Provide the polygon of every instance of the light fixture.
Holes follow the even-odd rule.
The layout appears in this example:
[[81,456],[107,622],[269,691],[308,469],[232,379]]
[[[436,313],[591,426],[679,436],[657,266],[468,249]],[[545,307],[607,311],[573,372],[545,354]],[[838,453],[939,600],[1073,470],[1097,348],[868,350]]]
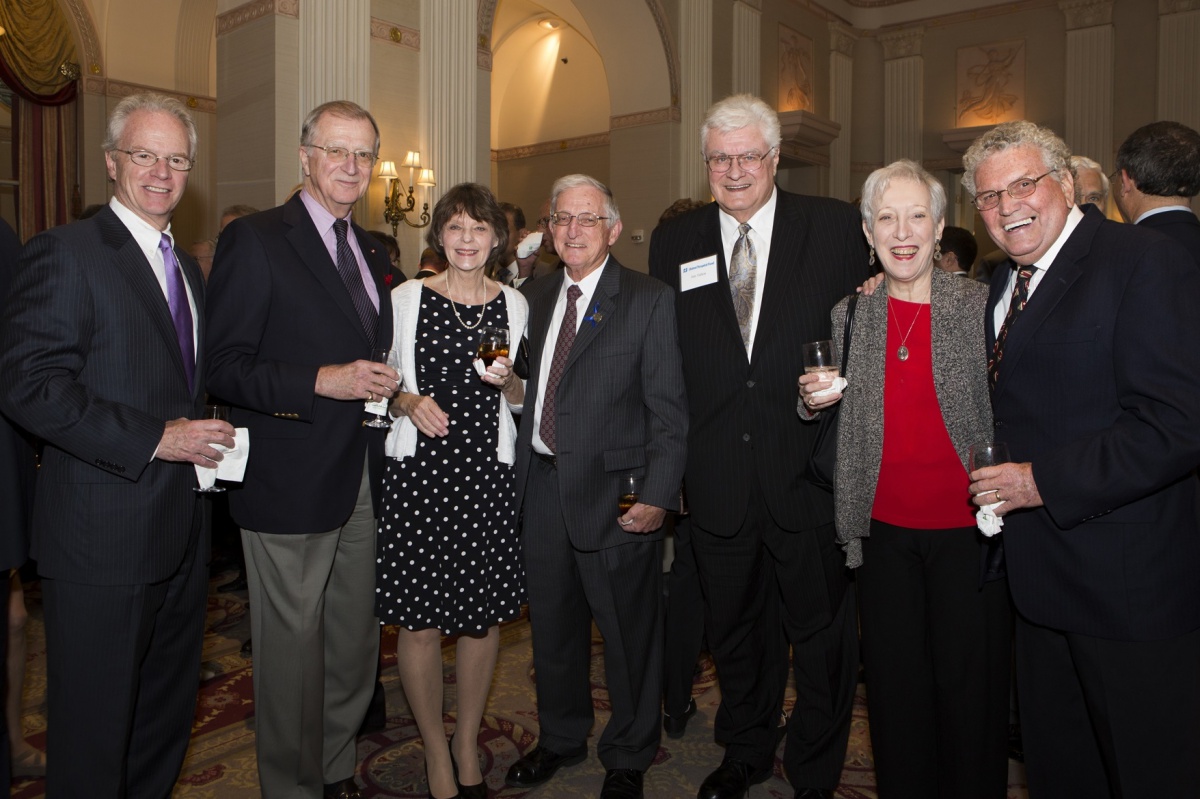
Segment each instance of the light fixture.
[[560,20],[550,17],[543,19],[538,23],[540,27],[549,31],[553,31],[557,30],[561,27],[562,23]]
[[412,228],[423,228],[430,223],[429,205],[427,201],[423,204],[421,213],[415,222],[408,219],[408,214],[415,211],[416,203],[414,192],[417,185],[432,187],[436,186],[433,170],[421,166],[421,157],[419,151],[409,151],[401,166],[409,169],[409,183],[406,190],[397,171],[395,161],[381,161],[378,177],[385,181],[384,220],[392,225],[393,236],[397,235],[399,223],[403,222]]

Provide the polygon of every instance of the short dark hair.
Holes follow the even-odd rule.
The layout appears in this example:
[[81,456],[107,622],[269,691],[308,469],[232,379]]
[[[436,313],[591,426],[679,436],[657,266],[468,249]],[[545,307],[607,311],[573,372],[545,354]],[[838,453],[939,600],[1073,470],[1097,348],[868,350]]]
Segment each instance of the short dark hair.
[[504,214],[512,214],[515,228],[519,231],[526,227],[526,219],[522,209],[518,206],[512,203],[506,202],[500,202],[499,207]]
[[401,253],[397,239],[389,233],[379,230],[368,230],[369,234],[384,245],[390,258],[394,257],[395,260],[399,260]]
[[509,237],[507,219],[491,191],[487,187],[474,183],[461,183],[448,190],[436,203],[426,237],[427,244],[444,259],[446,254],[440,240],[444,228],[455,215],[463,213],[472,219],[490,225],[497,242],[489,255],[487,263],[490,264],[506,251]]
[[663,211],[658,220],[658,224],[661,225],[670,220],[694,210],[705,207],[709,203],[689,198],[680,198]]
[[970,231],[959,227],[951,226],[944,226],[940,244],[942,252],[953,252],[956,256],[960,270],[969,271],[975,261],[978,251],[978,246],[974,236]]
[[1172,121],[1159,121],[1137,128],[1121,145],[1116,156],[1116,168],[1127,172],[1140,192],[1148,195],[1169,197],[1176,196],[1191,197],[1200,193],[1200,133],[1185,125]]

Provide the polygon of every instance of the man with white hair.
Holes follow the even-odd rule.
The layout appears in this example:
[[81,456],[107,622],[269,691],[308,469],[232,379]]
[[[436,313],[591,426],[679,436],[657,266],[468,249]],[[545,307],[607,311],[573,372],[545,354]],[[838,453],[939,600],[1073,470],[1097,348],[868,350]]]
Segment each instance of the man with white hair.
[[1070,159],[1070,168],[1075,181],[1075,204],[1081,206],[1091,203],[1104,212],[1110,188],[1110,180],[1099,163],[1085,156],[1079,155],[1073,155]]
[[710,107],[699,136],[715,203],[663,223],[652,236],[650,272],[678,290],[677,313],[691,421],[685,478],[692,523],[692,545],[705,598],[705,629],[721,682],[722,702],[715,719],[716,740],[726,746],[724,760],[700,785],[698,799],[738,799],[771,774],[790,649],[797,687],[796,704],[788,722],[784,766],[797,798],[831,797],[839,781],[845,755],[858,660],[854,600],[842,552],[834,540],[832,497],[806,478],[817,426],[796,417],[797,379],[803,374],[802,343],[830,339],[830,309],[868,276],[868,258],[858,211],[842,201],[792,194],[775,187],[782,133],[776,111],[753,95],[733,95]]
[[976,505],[997,505],[1016,620],[1016,662],[1029,791],[1032,798],[1194,796],[1200,773],[1200,537],[1194,467],[1200,460],[1200,347],[1200,317],[1192,306],[1200,291],[1200,271],[1179,244],[1142,228],[1108,221],[1096,208],[1076,208],[1067,147],[1057,135],[1030,122],[1009,122],[982,135],[965,154],[963,182],[993,239],[1016,265],[993,275],[986,325],[996,440],[1007,443],[1012,462],[971,472]]

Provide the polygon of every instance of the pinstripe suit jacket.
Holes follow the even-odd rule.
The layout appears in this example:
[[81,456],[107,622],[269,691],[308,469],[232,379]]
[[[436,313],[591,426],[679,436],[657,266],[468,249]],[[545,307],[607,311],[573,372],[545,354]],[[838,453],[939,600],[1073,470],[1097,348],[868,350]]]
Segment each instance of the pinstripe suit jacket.
[[830,338],[829,310],[868,276],[867,253],[859,215],[845,202],[778,191],[778,201],[761,308],[752,355],[748,361],[731,300],[715,203],[666,223],[653,233],[650,251],[650,273],[678,290],[680,264],[715,254],[719,263],[717,283],[678,293],[676,310],[690,412],[686,484],[693,521],[708,531],[728,537],[736,533],[745,517],[753,488],[757,484],[777,525],[788,530],[809,529],[832,522],[831,495],[811,485],[804,477],[817,426],[796,417],[797,377],[803,373],[801,343]]
[[46,442],[34,505],[32,554],[44,576],[88,584],[115,585],[157,582],[175,572],[186,550],[197,513],[205,512],[193,490],[197,479],[192,464],[151,460],[169,419],[195,418],[202,403],[206,356],[203,344],[204,284],[196,261],[180,250],[175,251],[196,304],[198,320],[196,386],[189,390],[168,304],[148,262],[126,227],[107,206],[93,218],[46,231],[27,243],[0,326],[0,403],[5,413]]
[[[631,536],[617,524],[619,478],[624,471],[644,474],[643,504],[676,510],[687,436],[687,410],[676,335],[673,295],[665,285],[643,274],[626,269],[610,256],[591,300],[592,313],[582,320],[558,387],[556,432],[559,494],[568,536],[578,550],[593,551],[630,542]],[[547,333],[565,275],[563,271],[525,284],[522,290],[529,302],[530,372],[518,440],[515,466],[518,507],[522,501],[530,462],[534,405],[539,394],[542,358],[552,358],[555,342]],[[662,529],[632,539],[655,540],[662,537]]]
[[[28,517],[36,468],[34,449],[19,429],[13,426],[7,418],[0,414],[0,570],[20,567],[28,557]],[[16,234],[4,221],[0,219],[0,310],[4,306],[12,278],[17,272],[21,246]]]
[[[230,512],[240,527],[264,533],[317,533],[340,527],[351,516],[360,486],[364,461],[368,461],[377,510],[383,463],[383,432],[363,426],[363,401],[343,401],[315,396],[316,377],[320,366],[369,359],[372,349],[347,290],[299,194],[281,206],[235,220],[222,231],[209,284],[210,391],[232,404],[231,422],[249,428],[251,450],[242,487],[230,492]],[[391,298],[383,279],[391,266],[381,244],[357,225],[351,225],[375,281],[380,303],[375,341],[384,349],[392,342]]]
[[1174,239],[1184,246],[1192,255],[1196,262],[1200,265],[1200,221],[1195,214],[1190,211],[1180,210],[1173,210],[1151,215],[1143,219],[1137,226],[1156,231]]
[[[1059,630],[1123,641],[1149,641],[1176,636],[1200,628],[1200,525],[1197,515],[1197,481],[1192,473],[1200,458],[1200,320],[1193,303],[1200,294],[1200,273],[1179,244],[1137,226],[1113,223],[1091,208],[1067,240],[1005,339],[1004,356],[992,397],[996,439],[1007,442],[1013,462],[1029,462],[1044,506],[1007,514],[1003,534],[1009,584],[1017,611],[1033,622]],[[987,318],[1007,288],[1005,273],[994,274]],[[987,346],[994,340],[994,326],[988,321]]]

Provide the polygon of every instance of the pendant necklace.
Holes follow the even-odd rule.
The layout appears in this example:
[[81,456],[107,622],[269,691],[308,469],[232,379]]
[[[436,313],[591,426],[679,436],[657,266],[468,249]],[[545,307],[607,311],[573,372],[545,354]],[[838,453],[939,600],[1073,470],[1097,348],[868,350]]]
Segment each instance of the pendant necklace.
[[924,303],[919,304],[917,310],[909,327],[907,332],[900,334],[899,322],[895,317],[894,311],[895,307],[892,303],[892,298],[889,296],[889,316],[892,317],[896,325],[897,333],[901,335],[901,340],[900,345],[896,351],[897,356],[900,361],[906,361],[910,355],[909,350],[906,346],[907,339],[911,333],[916,321],[919,317]]
[[[447,297],[451,303],[453,313],[462,327],[468,330],[474,330],[482,323],[486,310],[486,301],[482,304],[478,319],[472,324],[467,324],[458,312],[451,290],[449,272],[446,272],[446,285]],[[465,303],[463,307],[467,307]]]

